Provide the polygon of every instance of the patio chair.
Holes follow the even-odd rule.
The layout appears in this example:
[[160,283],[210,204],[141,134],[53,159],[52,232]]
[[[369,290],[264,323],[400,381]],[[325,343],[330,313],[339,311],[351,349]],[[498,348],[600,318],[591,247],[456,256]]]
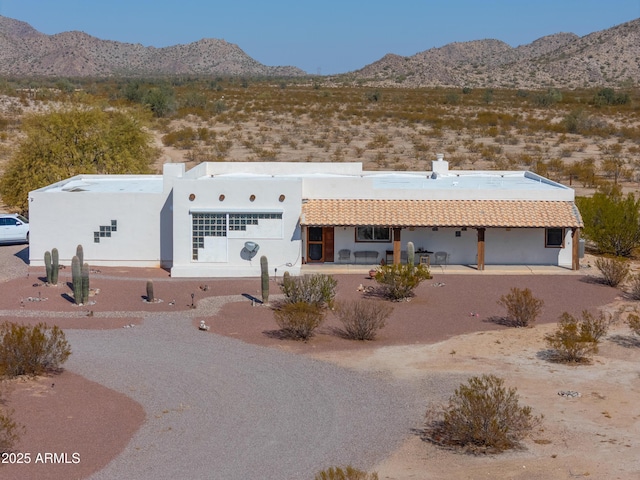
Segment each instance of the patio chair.
[[434,253],[434,264],[437,265],[445,265],[445,267],[448,263],[449,254],[447,252],[443,251],[439,251]]
[[340,249],[338,253],[338,262],[341,263],[347,263],[350,261],[351,255],[351,250],[347,249]]

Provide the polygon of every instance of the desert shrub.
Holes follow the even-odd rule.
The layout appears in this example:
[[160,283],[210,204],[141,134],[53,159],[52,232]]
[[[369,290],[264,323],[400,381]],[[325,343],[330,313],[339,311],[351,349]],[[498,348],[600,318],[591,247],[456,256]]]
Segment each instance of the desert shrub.
[[487,453],[496,453],[518,447],[520,441],[528,435],[533,428],[540,423],[541,417],[534,416],[530,407],[519,405],[519,397],[515,388],[504,388],[504,380],[494,375],[484,375],[471,377],[466,384],[461,384],[450,398],[446,406],[428,409],[425,435],[428,440],[443,446],[462,449],[469,452],[478,454]]
[[375,472],[370,474],[364,471],[348,466],[344,470],[339,467],[331,467],[320,472],[316,475],[314,480],[378,480],[379,476]]
[[322,307],[331,307],[333,303],[336,293],[337,281],[331,275],[317,274],[294,277],[288,276],[284,278],[281,287],[286,303],[298,303],[302,302]]
[[393,310],[393,307],[385,303],[376,301],[357,300],[355,301],[345,301],[337,303],[335,311],[336,315],[343,325],[345,335],[349,338],[355,340],[373,340],[380,329],[384,327],[388,318]]
[[314,335],[315,330],[324,322],[325,310],[318,305],[304,302],[297,302],[295,303],[286,303],[280,306],[280,308],[274,311],[275,320],[283,335],[289,338],[299,340],[307,340]]
[[627,317],[626,322],[629,327],[632,331],[635,334],[640,336],[640,316],[637,311],[630,313]]
[[545,340],[549,347],[555,351],[555,360],[568,363],[580,363],[585,362],[594,354],[598,353],[598,345],[600,341],[606,334],[612,322],[612,318],[601,312],[598,316],[594,316],[586,310],[582,312],[582,318],[578,319],[566,312],[561,315],[558,323],[558,327],[556,331],[550,334],[545,335]]
[[422,264],[416,266],[409,264],[395,264],[391,265],[383,265],[378,268],[374,277],[376,281],[381,287],[383,295],[390,300],[397,301],[405,299],[414,295],[415,288],[423,281],[432,278],[428,268]]
[[[10,452],[19,438],[20,434],[24,431],[24,427],[15,422],[12,418],[13,410],[5,408],[0,408],[0,453]],[[3,399],[0,395],[0,405],[4,403]]]
[[636,300],[640,300],[640,274],[636,274],[629,277],[628,290],[628,294],[632,299]]
[[15,377],[21,375],[37,375],[46,371],[55,370],[66,361],[71,353],[70,347],[65,338],[64,332],[57,326],[50,327],[42,322],[34,326],[17,324],[10,322],[4,322],[0,327],[0,372],[9,377]]
[[513,287],[508,294],[501,296],[497,303],[502,306],[507,310],[507,318],[513,326],[520,327],[526,327],[535,321],[541,311],[544,304],[543,300],[534,297],[530,289],[521,289]]
[[595,260],[595,265],[602,275],[604,283],[612,287],[616,287],[626,279],[630,271],[629,263],[625,260],[617,258],[610,258],[600,257]]

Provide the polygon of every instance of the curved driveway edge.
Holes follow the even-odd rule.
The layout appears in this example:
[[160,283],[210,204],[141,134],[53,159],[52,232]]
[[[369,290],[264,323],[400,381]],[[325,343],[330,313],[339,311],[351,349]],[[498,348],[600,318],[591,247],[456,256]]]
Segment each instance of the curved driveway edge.
[[142,326],[113,330],[69,330],[66,335],[73,347],[73,353],[66,365],[68,369],[128,395],[143,405],[148,419],[122,454],[91,479],[129,478],[144,479],[202,478],[226,480],[256,478],[279,480],[312,478],[319,471],[333,465],[351,465],[368,470],[390,453],[421,421],[424,410],[415,387],[397,380],[352,372],[327,363],[198,331],[187,317],[171,314],[147,318]]

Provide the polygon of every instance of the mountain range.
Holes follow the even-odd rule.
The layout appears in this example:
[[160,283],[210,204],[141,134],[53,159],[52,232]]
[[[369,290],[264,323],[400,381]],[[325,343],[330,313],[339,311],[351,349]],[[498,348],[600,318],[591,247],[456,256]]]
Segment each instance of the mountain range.
[[[410,87],[450,86],[454,87],[565,88],[635,86],[640,78],[640,18],[581,37],[571,33],[558,33],[540,38],[527,45],[512,47],[503,41],[492,39],[450,43],[442,47],[429,49],[410,56],[402,56],[390,53],[379,60],[353,72],[331,76],[332,80],[365,82],[377,85],[400,85]],[[0,16],[0,76],[92,77],[170,75],[232,75],[278,77],[302,77],[308,74],[294,66],[267,66],[251,58],[237,45],[218,39],[203,39],[192,43],[160,48],[100,39],[78,31],[47,35],[39,32],[25,22]]]

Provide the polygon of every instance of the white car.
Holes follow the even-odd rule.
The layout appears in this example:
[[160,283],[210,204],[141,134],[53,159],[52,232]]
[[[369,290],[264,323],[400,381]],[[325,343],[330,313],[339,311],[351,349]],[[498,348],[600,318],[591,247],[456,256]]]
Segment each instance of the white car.
[[29,243],[29,223],[27,219],[21,215],[17,214],[0,214],[0,243]]

